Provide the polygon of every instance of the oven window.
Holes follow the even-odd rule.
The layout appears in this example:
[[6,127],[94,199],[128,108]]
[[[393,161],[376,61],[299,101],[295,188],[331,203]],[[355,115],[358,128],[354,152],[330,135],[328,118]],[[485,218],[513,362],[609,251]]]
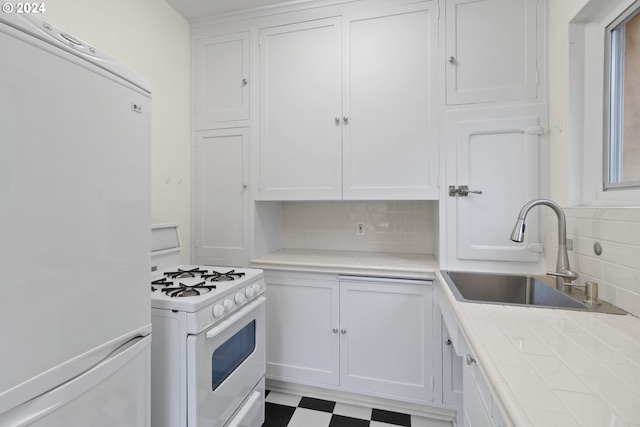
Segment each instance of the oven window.
[[216,349],[212,356],[212,389],[214,392],[254,350],[256,345],[256,321],[253,320]]

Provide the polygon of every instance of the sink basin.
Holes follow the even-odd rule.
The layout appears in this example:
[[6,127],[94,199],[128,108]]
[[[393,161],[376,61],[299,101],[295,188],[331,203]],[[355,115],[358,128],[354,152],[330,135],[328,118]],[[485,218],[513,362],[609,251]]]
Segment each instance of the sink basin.
[[584,293],[574,288],[571,292],[563,292],[555,289],[555,279],[545,276],[535,276],[451,271],[440,271],[458,301],[489,303],[497,304],[547,307],[600,312],[616,314],[626,314],[624,311],[603,301],[593,305],[582,302],[584,298]]

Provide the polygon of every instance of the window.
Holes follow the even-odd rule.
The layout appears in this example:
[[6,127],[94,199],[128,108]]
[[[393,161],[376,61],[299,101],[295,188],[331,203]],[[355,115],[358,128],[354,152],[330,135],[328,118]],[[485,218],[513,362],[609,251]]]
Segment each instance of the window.
[[607,27],[607,57],[608,61],[607,74],[607,124],[605,128],[607,144],[604,161],[604,191],[628,188],[640,188],[640,1],[637,1]]
[[245,326],[217,348],[214,352],[211,359],[212,367],[212,391],[215,391],[256,349],[256,321],[253,320]]

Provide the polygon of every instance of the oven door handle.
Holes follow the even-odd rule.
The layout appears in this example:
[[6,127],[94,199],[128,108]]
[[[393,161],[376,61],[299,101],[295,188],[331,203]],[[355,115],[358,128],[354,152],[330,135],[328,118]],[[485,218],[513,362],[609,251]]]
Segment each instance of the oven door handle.
[[261,305],[265,303],[266,299],[264,296],[260,296],[255,300],[248,304],[232,315],[217,325],[206,332],[206,338],[214,338],[236,322],[250,312],[257,308]]

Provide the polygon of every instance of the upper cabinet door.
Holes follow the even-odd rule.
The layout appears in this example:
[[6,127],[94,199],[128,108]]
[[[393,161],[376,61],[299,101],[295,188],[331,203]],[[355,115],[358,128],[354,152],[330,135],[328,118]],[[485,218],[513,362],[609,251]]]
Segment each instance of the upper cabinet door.
[[345,27],[344,48],[345,52],[344,105],[345,120],[343,126],[344,144],[343,199],[437,199],[438,144],[437,139],[437,77],[438,15],[436,2],[420,2],[422,3],[390,8],[351,18]]
[[447,103],[451,105],[499,101],[530,100],[538,97],[538,57],[537,0],[446,0],[446,34],[445,39]]
[[249,192],[248,188],[249,172],[249,132],[247,128],[230,128],[224,129],[201,131],[196,133],[196,138],[194,162],[195,172],[194,180],[195,258],[197,264],[216,265],[247,265],[249,254]]
[[196,124],[202,124],[225,121],[245,120],[249,118],[249,31],[232,34],[200,38],[196,40],[195,65],[194,69],[196,108],[195,120]]
[[[526,240],[524,244],[511,242],[509,238],[521,207],[528,201],[540,197],[539,182],[539,159],[542,152],[546,111],[544,107],[515,107],[501,110],[465,111],[455,111],[448,114],[448,140],[452,142],[447,162],[451,171],[455,171],[455,178],[447,184],[457,187],[467,185],[470,193],[463,195],[458,194],[447,197],[451,226],[448,237],[456,242],[456,259],[461,260],[537,262],[540,256],[540,236],[538,232],[538,212],[532,211],[527,221]],[[481,195],[471,191],[482,191]]]
[[259,197],[263,200],[341,200],[342,169],[341,154],[341,24],[339,18],[330,18],[264,29],[260,30],[260,117],[259,148],[260,152]]

